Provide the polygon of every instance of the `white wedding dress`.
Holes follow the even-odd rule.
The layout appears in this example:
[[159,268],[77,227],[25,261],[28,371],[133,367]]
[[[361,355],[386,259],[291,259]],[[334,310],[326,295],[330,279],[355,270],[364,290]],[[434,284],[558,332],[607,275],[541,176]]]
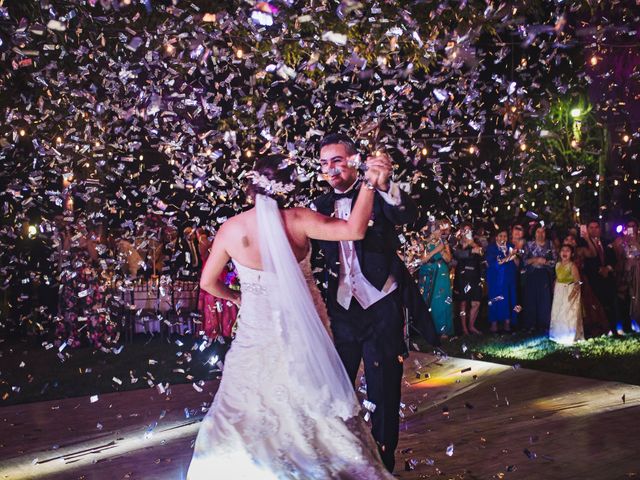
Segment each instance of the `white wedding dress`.
[[326,309],[313,279],[308,255],[301,263],[297,262],[287,240],[280,213],[275,202],[267,197],[258,196],[256,203],[263,270],[256,270],[243,266],[234,260],[241,282],[242,300],[236,336],[226,357],[221,383],[211,406],[200,427],[187,480],[228,479],[273,480],[394,479],[383,466],[369,428],[360,415],[360,406],[328,333]]

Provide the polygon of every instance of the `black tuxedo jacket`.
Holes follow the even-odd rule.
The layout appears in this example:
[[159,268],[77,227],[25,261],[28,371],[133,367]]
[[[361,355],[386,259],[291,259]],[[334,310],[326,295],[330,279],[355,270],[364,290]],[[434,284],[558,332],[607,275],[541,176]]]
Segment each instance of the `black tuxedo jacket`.
[[[439,340],[431,316],[415,282],[397,253],[400,246],[396,226],[415,222],[418,216],[417,206],[408,194],[401,190],[401,203],[396,206],[389,205],[379,193],[375,194],[371,221],[363,240],[353,242],[361,269],[365,277],[376,289],[381,290],[390,275],[396,280],[402,300],[409,313],[409,319],[426,340],[433,345],[439,345]],[[315,266],[322,265],[323,273],[321,280],[330,317],[337,307],[337,293],[340,269],[339,258],[339,242],[314,240],[314,250]],[[335,194],[331,192],[318,197],[313,204],[319,213],[329,216],[334,215],[335,205]],[[352,207],[357,197],[357,191],[354,187]]]
[[[612,244],[603,238],[600,238],[601,244],[603,248],[604,256],[604,262],[602,262],[599,256],[591,257],[586,257],[584,260],[584,270],[590,281],[598,280],[605,277],[600,277],[598,272],[601,267],[610,266],[613,268],[616,264],[616,256]],[[605,281],[606,283],[613,284],[614,280],[613,272],[611,272]],[[582,245],[587,246],[586,241],[582,239]]]

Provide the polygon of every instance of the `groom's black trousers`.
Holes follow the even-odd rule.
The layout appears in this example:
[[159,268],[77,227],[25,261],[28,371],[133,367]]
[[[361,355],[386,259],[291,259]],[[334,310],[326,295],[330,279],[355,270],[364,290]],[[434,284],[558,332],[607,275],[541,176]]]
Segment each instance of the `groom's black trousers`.
[[330,299],[328,305],[335,345],[350,378],[354,385],[361,360],[363,360],[367,387],[367,398],[377,406],[371,418],[373,436],[379,446],[379,450],[384,464],[389,471],[393,471],[395,462],[394,453],[398,443],[399,423],[399,412],[403,366],[401,359],[403,351],[403,337],[404,317],[400,293],[397,289],[365,310],[353,298],[348,311],[341,307],[334,299]]

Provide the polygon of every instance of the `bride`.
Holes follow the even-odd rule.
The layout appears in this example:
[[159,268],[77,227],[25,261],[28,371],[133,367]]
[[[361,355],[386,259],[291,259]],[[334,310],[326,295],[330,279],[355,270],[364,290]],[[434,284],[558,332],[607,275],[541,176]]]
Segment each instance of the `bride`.
[[[255,207],[226,221],[217,234],[202,275],[201,288],[215,296],[231,300],[241,306],[236,337],[226,357],[223,376],[212,404],[200,427],[187,477],[191,480],[210,479],[292,480],[343,479],[393,479],[381,462],[369,429],[360,415],[360,405],[330,337],[326,310],[313,279],[309,260],[311,239],[336,241],[362,239],[366,232],[382,165],[376,158],[369,159],[367,173],[348,221],[325,216],[305,208],[282,209],[278,205],[292,189],[292,169],[283,157],[274,155],[258,160],[250,178],[249,194],[255,198]],[[241,284],[241,296],[219,281],[220,273],[231,257],[237,269]]]

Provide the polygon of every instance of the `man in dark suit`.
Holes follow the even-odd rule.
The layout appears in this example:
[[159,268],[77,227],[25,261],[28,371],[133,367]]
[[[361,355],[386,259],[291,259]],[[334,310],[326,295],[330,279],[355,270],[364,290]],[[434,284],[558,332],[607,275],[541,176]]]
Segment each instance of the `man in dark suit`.
[[[364,363],[368,400],[376,406],[371,416],[373,436],[377,442],[383,462],[389,471],[393,471],[395,462],[394,453],[398,441],[400,396],[404,347],[404,306],[408,304],[425,331],[431,329],[425,336],[436,345],[437,339],[424,302],[420,301],[419,293],[404,264],[396,254],[399,244],[395,226],[414,222],[418,216],[417,208],[411,197],[390,180],[391,162],[386,154],[367,158],[366,165],[379,171],[376,184],[370,186],[377,190],[370,224],[364,240],[335,242],[319,241],[314,244],[324,258],[326,301],[336,348],[352,381],[355,382],[361,359]],[[316,198],[314,205],[318,212],[347,219],[357,191],[358,169],[354,162],[357,153],[354,142],[346,135],[334,134],[325,137],[320,146],[320,160],[322,172],[334,191]]]
[[[593,291],[605,310],[611,331],[615,333],[617,332],[615,313],[616,283],[614,272],[614,268],[616,264],[616,259],[615,252],[610,244],[605,241],[601,236],[601,229],[598,221],[592,220],[587,224],[586,232],[581,231],[583,243],[586,247],[584,266],[584,270],[590,285]],[[624,333],[620,330],[618,333]]]

